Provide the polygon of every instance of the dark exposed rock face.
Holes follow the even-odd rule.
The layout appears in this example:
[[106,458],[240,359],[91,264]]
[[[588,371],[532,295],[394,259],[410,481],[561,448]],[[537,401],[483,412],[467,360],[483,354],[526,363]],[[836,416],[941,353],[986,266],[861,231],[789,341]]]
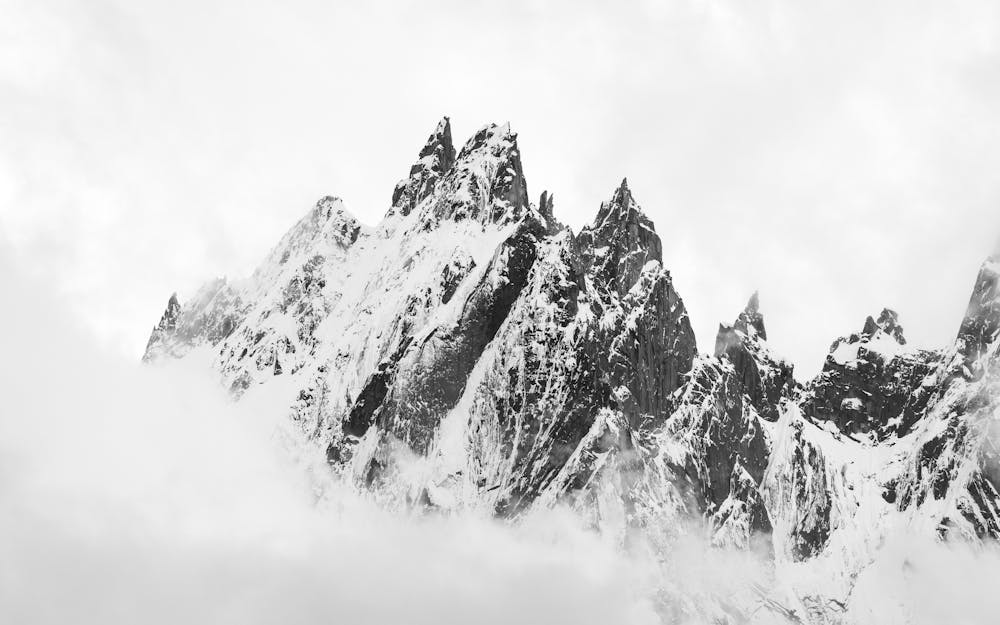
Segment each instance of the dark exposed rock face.
[[[994,255],[985,262],[979,271],[967,309],[958,333],[958,351],[963,357],[969,376],[977,378],[982,375],[984,369],[983,356],[997,357],[995,344],[1000,334],[1000,255]],[[994,353],[989,353],[992,346]]]
[[861,334],[869,337],[874,336],[878,331],[890,337],[897,343],[901,345],[906,344],[902,326],[898,322],[898,315],[895,311],[888,309],[883,309],[876,322],[871,316],[867,317]]
[[801,560],[817,555],[825,546],[830,537],[832,504],[825,460],[822,451],[803,437],[803,421],[794,421],[793,426],[793,449],[788,480],[794,487],[794,500],[796,513],[793,517],[794,523],[791,533],[791,549],[795,559]]
[[[583,440],[602,423],[601,411],[620,415],[627,428],[616,430],[616,444],[630,446],[630,430],[667,412],[670,394],[681,385],[695,355],[695,341],[684,307],[660,263],[660,242],[651,229],[637,232],[636,224],[651,226],[624,185],[602,209],[594,225],[575,238],[566,229],[549,239],[544,215],[523,220],[513,235],[502,244],[477,285],[470,292],[455,322],[414,343],[398,364],[395,387],[386,395],[377,415],[380,436],[404,442],[417,453],[427,453],[438,425],[459,402],[473,409],[471,470],[479,487],[490,492],[499,514],[516,514],[549,488],[573,457],[584,467],[594,451],[579,450]],[[568,490],[587,480],[585,474],[577,474],[553,487]],[[612,263],[621,263],[633,282],[625,286]],[[484,370],[474,381],[469,377],[477,364]],[[550,200],[543,195],[545,213],[551,210]],[[507,195],[495,201],[510,208]]]
[[647,262],[651,260],[662,262],[662,247],[659,237],[654,233],[652,221],[639,210],[627,185],[627,180],[623,180],[609,202],[603,202],[593,223],[582,230],[578,238],[581,249],[593,275],[607,288],[623,297],[635,283]]
[[714,541],[721,544],[749,545],[755,533],[772,531],[771,519],[761,493],[761,485],[770,460],[770,445],[763,424],[777,419],[780,405],[791,396],[794,388],[790,365],[772,356],[766,344],[763,320],[755,294],[732,326],[720,325],[715,358],[704,358],[696,363],[685,384],[679,390],[669,416],[661,427],[653,430],[654,447],[667,447],[680,442],[683,452],[661,456],[659,464],[665,468],[670,481],[678,486],[682,496],[709,518],[715,531]]
[[679,406],[666,424],[671,438],[683,438],[689,441],[691,451],[677,470],[684,476],[702,510],[709,516],[717,515],[716,524],[724,524],[738,505],[748,517],[750,531],[770,531],[770,522],[757,492],[768,462],[769,451],[762,427],[748,397],[743,391],[741,379],[729,362],[712,359],[701,362],[692,373],[690,383],[684,387]]
[[668,412],[670,394],[682,384],[684,375],[689,371],[697,351],[693,332],[684,306],[672,284],[669,272],[662,269],[662,247],[652,223],[635,202],[624,180],[609,202],[603,203],[593,223],[582,230],[576,241],[585,281],[590,291],[586,300],[595,316],[602,319],[615,319],[614,327],[597,330],[601,349],[611,348],[600,357],[608,359],[602,370],[612,371],[611,380],[620,380],[629,392],[622,397],[620,408],[628,415],[631,426],[637,428],[641,415],[662,416]]
[[770,421],[777,420],[780,401],[783,397],[788,397],[795,388],[791,365],[772,355],[765,343],[766,339],[763,317],[759,311],[758,294],[755,292],[732,326],[720,325],[716,340],[715,356],[731,362],[740,381],[740,386],[760,416]]
[[418,156],[418,161],[412,166],[408,177],[397,184],[392,196],[392,207],[389,214],[396,212],[404,216],[408,215],[419,202],[431,195],[437,183],[451,168],[455,161],[456,155],[453,145],[449,118],[445,117],[439,123]]
[[429,334],[417,343],[413,343],[399,361],[398,368],[404,373],[382,404],[377,416],[382,431],[396,437],[418,453],[426,453],[441,419],[451,410],[462,396],[467,379],[486,346],[492,341],[527,282],[529,273],[538,253],[539,238],[544,235],[544,228],[537,220],[531,219],[524,222],[499,248],[481,280],[463,302],[459,316],[454,324]]
[[[659,265],[659,239],[618,237],[610,240],[587,236],[588,230],[575,240],[566,234],[555,241],[544,262],[538,265],[531,290],[516,312],[517,323],[509,325],[506,342],[531,346],[524,354],[503,354],[494,370],[497,381],[505,375],[509,391],[501,401],[493,402],[478,425],[481,444],[498,436],[500,448],[511,452],[509,469],[503,465],[506,481],[496,466],[487,465],[482,469],[487,483],[499,482],[498,510],[508,514],[520,510],[552,482],[574,454],[584,455],[579,445],[597,428],[606,428],[609,420],[616,421],[614,441],[626,451],[631,447],[631,432],[663,417],[673,391],[680,386],[695,356],[695,343],[686,312],[667,274]],[[627,264],[637,257],[652,261],[626,290],[618,277],[608,275],[608,257]],[[636,219],[639,209],[627,194],[631,208],[608,215],[604,209],[595,222],[612,231],[611,219],[623,219],[622,229]],[[606,244],[607,257],[594,261],[594,239]],[[488,383],[477,391],[485,405],[494,385]],[[563,489],[587,480],[586,473],[576,475]],[[607,437],[592,435],[593,445]],[[624,200],[620,189],[612,202]]]
[[[940,502],[950,500],[954,503],[954,517],[941,517],[937,532],[944,538],[951,534],[1000,539],[1000,462],[994,441],[997,434],[996,415],[999,408],[997,399],[1000,386],[997,370],[988,371],[985,384],[968,387],[959,382],[960,388],[937,398],[941,423],[917,439],[919,443],[898,483],[892,484],[895,497],[893,502],[900,511],[918,509],[931,501],[940,507]],[[954,379],[942,372],[942,377],[954,383]]]
[[538,208],[539,212],[547,219],[551,220],[554,219],[553,213],[554,207],[554,196],[547,191],[543,191],[540,197]]
[[939,362],[939,354],[933,352],[904,350],[905,340],[896,312],[884,309],[877,320],[868,317],[861,332],[835,341],[819,376],[809,384],[802,402],[803,412],[810,418],[832,421],[842,432],[853,434],[870,432],[880,438],[905,433],[923,413],[930,395],[921,389],[921,384]]
[[[437,188],[418,209],[416,220],[403,235],[408,237],[435,236],[442,224],[481,223],[483,228],[500,227],[512,229],[509,235],[499,243],[490,260],[472,276],[477,264],[472,258],[454,258],[441,269],[437,297],[410,299],[406,311],[417,311],[450,304],[456,311],[453,317],[423,331],[406,319],[400,324],[399,346],[369,376],[360,394],[349,407],[343,433],[360,438],[374,426],[371,436],[378,441],[363,473],[367,482],[384,482],[388,461],[386,457],[399,442],[415,453],[427,454],[441,422],[463,396],[467,380],[487,345],[492,341],[525,286],[542,240],[552,228],[551,216],[529,205],[515,135],[506,127],[491,125],[480,130],[461,150],[444,176],[436,182]],[[335,438],[332,447],[344,444]],[[551,211],[550,200],[542,206]]]

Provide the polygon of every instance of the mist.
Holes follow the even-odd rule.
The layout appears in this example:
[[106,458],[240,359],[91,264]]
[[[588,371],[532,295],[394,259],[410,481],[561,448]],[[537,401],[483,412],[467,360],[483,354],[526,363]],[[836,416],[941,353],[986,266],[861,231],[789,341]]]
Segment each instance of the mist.
[[684,298],[703,352],[711,349],[719,322],[731,322],[757,289],[773,343],[804,380],[817,373],[834,338],[859,330],[865,318],[889,306],[900,313],[910,344],[935,349],[953,339],[979,264],[994,249],[1000,229],[1000,183],[993,172],[1000,157],[999,12],[997,2],[799,2],[780,0],[749,4],[732,0],[644,0],[621,5],[589,1],[433,2],[233,2],[229,0],[157,2],[0,0],[0,228],[25,267],[54,285],[76,314],[118,352],[137,355],[171,291],[190,296],[208,277],[248,275],[281,234],[325,194],[338,195],[363,222],[375,225],[388,209],[390,196],[441,115],[450,115],[460,144],[485,123],[510,121],[518,135],[531,196],[554,191],[556,216],[579,230],[625,176],[663,239],[664,260]]
[[[470,513],[443,515],[415,511],[390,512],[330,475],[319,452],[301,440],[285,419],[286,392],[279,381],[252,389],[242,402],[232,402],[195,358],[147,367],[105,351],[36,283],[29,283],[0,253],[0,289],[8,303],[0,309],[0,481],[0,622],[25,624],[370,623],[576,623],[790,623],[804,614],[791,588],[774,587],[773,563],[760,552],[713,549],[698,528],[660,528],[664,533],[637,537],[627,551],[617,537],[601,534],[564,509],[539,510],[512,524]],[[844,623],[940,623],[942,615],[959,616],[954,622],[991,624],[1000,607],[988,587],[1000,574],[996,553],[907,540],[894,542],[860,579]]]
[[10,623],[466,623],[470,622],[625,623],[657,622],[635,584],[635,573],[614,547],[561,511],[552,511],[515,528],[476,517],[439,518],[391,515],[328,477],[308,447],[295,444],[295,434],[283,428],[277,404],[282,389],[234,404],[212,383],[213,377],[188,366],[145,368],[103,353],[61,317],[58,307],[12,276],[6,265],[1,285],[9,303],[0,313],[5,355],[0,369],[3,391],[0,424],[0,621]]

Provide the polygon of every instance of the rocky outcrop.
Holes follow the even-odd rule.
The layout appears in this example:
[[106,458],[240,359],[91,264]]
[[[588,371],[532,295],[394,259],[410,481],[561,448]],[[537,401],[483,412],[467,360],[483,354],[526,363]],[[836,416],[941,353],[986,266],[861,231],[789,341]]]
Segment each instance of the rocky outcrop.
[[983,360],[997,357],[997,341],[1000,336],[1000,253],[987,259],[979,271],[967,309],[959,330],[957,341],[957,352],[962,355],[967,377],[977,378],[982,375],[988,363]]
[[487,345],[493,340],[528,280],[529,274],[538,254],[539,239],[544,235],[544,227],[537,219],[523,221],[514,233],[500,245],[478,282],[465,299],[454,322],[437,328],[417,342],[411,343],[397,361],[394,383],[374,417],[382,432],[404,442],[417,453],[426,453],[441,420],[456,404],[462,395],[468,378]]
[[940,362],[940,353],[907,349],[902,327],[898,322],[898,314],[885,308],[876,320],[868,317],[861,332],[837,339],[833,344],[819,376],[808,385],[802,400],[802,410],[807,417],[831,422],[847,434],[870,434],[882,439],[907,432],[925,411],[930,395],[921,385]]
[[245,307],[240,294],[224,279],[220,278],[203,285],[186,305],[181,306],[175,293],[170,299],[159,324],[153,329],[143,357],[143,362],[151,362],[164,357],[183,357],[194,348],[203,345],[215,346],[230,335],[245,317]]
[[733,365],[742,390],[761,417],[770,421],[777,420],[781,399],[790,396],[796,387],[792,366],[784,360],[774,356],[766,344],[767,337],[762,316],[759,310],[758,294],[754,292],[744,310],[732,325],[720,324],[715,345],[715,357],[729,361]]
[[[596,454],[631,450],[632,432],[662,420],[673,392],[681,385],[696,353],[695,340],[684,306],[672,285],[669,273],[662,269],[660,239],[624,184],[602,205],[594,222],[575,237],[565,230],[550,240],[532,273],[528,285],[498,336],[498,346],[480,384],[472,390],[474,463],[478,482],[489,491],[498,511],[509,515],[522,509],[551,486],[565,494],[590,480]],[[615,422],[614,437],[593,434]],[[580,473],[569,476],[564,470],[572,458]],[[609,267],[620,265],[628,268],[624,276]],[[597,448],[581,449],[585,439]]]
[[175,292],[170,297],[166,308],[159,322],[153,329],[144,352],[143,361],[146,362],[154,358],[156,354],[162,350],[165,344],[172,339],[176,331],[178,319],[181,311],[181,307]]
[[804,419],[798,409],[794,408],[784,414],[772,440],[771,461],[761,487],[768,508],[781,528],[778,545],[792,561],[800,561],[816,556],[825,548],[835,527],[834,499],[836,494],[834,481],[838,479],[837,467],[831,467],[831,462],[811,435],[814,431],[811,423]]
[[698,363],[680,397],[678,406],[658,434],[661,449],[673,449],[672,457],[665,461],[675,475],[684,477],[679,482],[693,499],[702,513],[715,520],[716,527],[735,523],[734,514],[742,514],[746,518],[740,522],[745,535],[732,539],[744,543],[754,531],[770,531],[770,523],[767,513],[756,494],[769,460],[769,450],[764,428],[756,411],[741,385],[741,380],[731,362],[712,358]]
[[516,223],[529,213],[529,204],[516,136],[510,129],[509,124],[499,125],[491,124],[482,128],[464,145],[444,178],[437,183],[432,201],[425,207],[421,220],[424,230],[431,230],[441,222],[471,220],[484,224],[502,225]]
[[432,194],[437,183],[452,167],[457,156],[453,146],[450,122],[449,117],[444,117],[430,136],[418,156],[418,160],[411,168],[407,178],[399,182],[394,190],[391,201],[392,206],[388,216],[395,214],[406,216],[423,200]]
[[578,240],[582,253],[591,273],[605,288],[623,297],[634,284],[648,261],[662,262],[662,246],[659,238],[654,231],[652,221],[638,208],[627,185],[628,181],[624,179],[610,200],[602,204],[594,221],[580,232]]
[[[755,293],[733,325],[720,325],[715,357],[704,357],[696,362],[684,385],[678,390],[666,419],[644,436],[651,470],[642,488],[648,493],[676,488],[678,501],[708,518],[713,529],[713,541],[718,544],[748,546],[756,534],[772,530],[770,516],[761,493],[761,485],[770,460],[770,446],[766,423],[777,419],[783,402],[789,399],[794,389],[790,365],[772,355],[766,341],[763,320]],[[642,498],[655,501],[655,496],[646,494]]]

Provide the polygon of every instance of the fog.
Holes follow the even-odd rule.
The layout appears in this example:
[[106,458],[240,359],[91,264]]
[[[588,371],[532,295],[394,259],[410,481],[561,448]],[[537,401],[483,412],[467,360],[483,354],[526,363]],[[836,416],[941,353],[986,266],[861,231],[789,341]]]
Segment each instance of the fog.
[[5,266],[2,288],[7,302],[0,313],[3,350],[0,432],[0,622],[11,623],[507,623],[511,622],[634,623],[656,622],[631,569],[614,548],[561,512],[552,512],[512,529],[480,518],[415,518],[389,515],[316,471],[309,453],[295,454],[294,435],[284,433],[271,403],[280,399],[280,390],[233,405],[212,383],[213,376],[179,367],[145,368],[103,354],[62,320],[58,309],[14,280]]
[[485,123],[510,121],[519,138],[530,195],[554,191],[556,216],[577,229],[590,221],[624,176],[663,240],[664,260],[689,311],[702,351],[711,350],[719,322],[731,322],[758,289],[770,340],[804,380],[817,373],[834,338],[860,330],[865,318],[888,306],[898,311],[911,345],[934,349],[953,341],[978,268],[1000,237],[1000,114],[1000,5],[993,0],[919,1],[655,0],[621,3],[575,0],[320,2],[313,0],[254,1],[0,0],[0,237],[8,238],[24,266],[56,287],[76,315],[117,350],[136,357],[171,292],[189,297],[206,278],[247,276],[281,235],[322,195],[339,195],[362,221],[373,225],[387,212],[392,191],[442,115],[451,115],[456,142],[463,142]]
[[[286,390],[278,382],[252,390],[243,402],[233,403],[215,384],[213,375],[190,362],[144,367],[103,351],[37,284],[26,283],[0,253],[0,344],[5,348],[0,364],[0,622],[21,624],[376,623],[450,624],[455,623],[685,623],[730,622],[783,623],[786,606],[802,610],[774,581],[771,562],[755,553],[709,548],[696,527],[679,538],[638,537],[627,552],[618,539],[587,528],[566,509],[539,511],[512,525],[468,513],[446,515],[386,511],[328,475],[319,455],[301,442],[282,416]],[[851,622],[939,623],[944,614],[966,623],[993,623],[1000,607],[990,586],[1000,573],[995,553],[905,541],[886,552],[860,580]]]

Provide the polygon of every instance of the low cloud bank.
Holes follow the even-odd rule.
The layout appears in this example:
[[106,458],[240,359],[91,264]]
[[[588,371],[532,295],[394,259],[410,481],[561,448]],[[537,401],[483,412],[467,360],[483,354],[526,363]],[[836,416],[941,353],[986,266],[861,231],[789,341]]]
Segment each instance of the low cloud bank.
[[[147,368],[103,353],[62,314],[60,305],[14,275],[0,253],[0,346],[0,622],[24,624],[377,623],[438,624],[479,623],[611,623],[792,622],[806,615],[794,600],[777,603],[772,566],[754,554],[708,549],[700,540],[638,543],[627,557],[613,539],[588,530],[566,510],[540,512],[513,526],[470,515],[444,517],[391,514],[327,477],[321,458],[296,445],[283,417],[286,391],[278,381],[237,405],[227,400],[208,373],[187,362]],[[846,621],[938,623],[948,614],[965,623],[993,623],[1000,608],[990,589],[1000,573],[997,554],[927,545],[916,551],[908,544],[891,546],[860,579]]]
[[435,623],[654,623],[657,619],[632,563],[564,511],[541,514],[515,528],[486,519],[467,517],[438,518],[392,515],[325,478],[322,469],[281,435],[281,388],[233,405],[212,383],[213,377],[184,365],[148,368],[102,354],[61,315],[58,304],[44,299],[5,270],[0,275],[6,305],[0,308],[0,381],[0,623]]

